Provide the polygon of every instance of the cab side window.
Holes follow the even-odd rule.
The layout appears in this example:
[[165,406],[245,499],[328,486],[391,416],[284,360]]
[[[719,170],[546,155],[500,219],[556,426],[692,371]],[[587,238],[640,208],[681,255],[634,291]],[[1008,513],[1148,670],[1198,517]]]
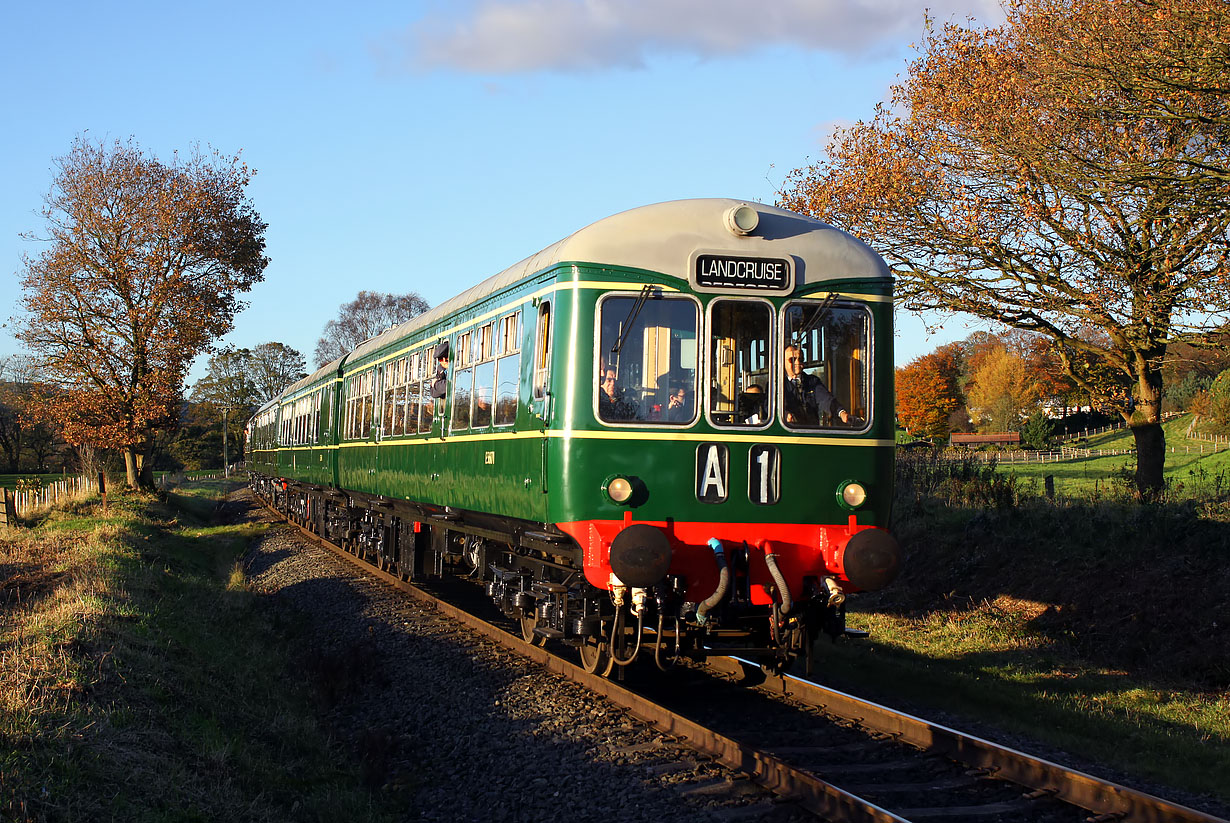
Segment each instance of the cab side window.
[[552,317],[551,304],[548,300],[539,303],[535,336],[533,383],[533,398],[540,401],[547,395],[549,388],[549,369],[551,360],[552,340]]

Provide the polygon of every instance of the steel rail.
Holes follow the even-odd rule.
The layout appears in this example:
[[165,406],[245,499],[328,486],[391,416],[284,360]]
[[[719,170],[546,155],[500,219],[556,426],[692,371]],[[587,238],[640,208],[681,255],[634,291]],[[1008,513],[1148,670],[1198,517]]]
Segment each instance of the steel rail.
[[[1085,809],[1106,820],[1120,820],[1144,823],[1229,823],[1224,819],[971,735],[790,675],[780,675],[765,671],[763,685],[773,691],[790,695],[807,704],[865,728],[926,750],[943,754],[953,760],[986,770],[994,776]],[[708,658],[708,665],[730,674],[742,674],[755,664],[735,658]]]

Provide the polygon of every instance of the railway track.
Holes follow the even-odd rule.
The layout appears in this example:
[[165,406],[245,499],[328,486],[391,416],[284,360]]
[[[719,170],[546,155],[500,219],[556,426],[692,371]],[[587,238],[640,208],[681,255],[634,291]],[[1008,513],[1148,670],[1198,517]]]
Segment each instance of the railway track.
[[[741,773],[772,792],[827,820],[881,823],[932,820],[1028,821],[1178,823],[1229,823],[1223,819],[792,676],[771,674],[736,658],[715,658],[689,667],[680,677],[655,679],[635,689],[592,673],[429,591],[378,568],[289,520],[302,534],[363,571],[431,606],[455,621],[606,698],[648,724]],[[699,692],[704,700],[688,699]]]

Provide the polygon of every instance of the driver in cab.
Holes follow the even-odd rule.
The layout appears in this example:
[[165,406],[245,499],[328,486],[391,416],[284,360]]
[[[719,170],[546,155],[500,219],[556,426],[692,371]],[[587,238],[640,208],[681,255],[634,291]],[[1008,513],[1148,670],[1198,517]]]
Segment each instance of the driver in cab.
[[784,409],[786,423],[802,426],[819,426],[824,416],[835,416],[843,423],[849,423],[849,415],[819,378],[804,371],[802,353],[799,346],[791,344],[784,348],[785,385],[784,390]]

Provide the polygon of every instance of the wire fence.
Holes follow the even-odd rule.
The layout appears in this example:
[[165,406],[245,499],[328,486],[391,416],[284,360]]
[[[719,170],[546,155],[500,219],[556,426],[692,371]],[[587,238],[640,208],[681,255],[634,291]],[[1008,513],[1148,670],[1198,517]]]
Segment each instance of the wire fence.
[[[1111,456],[1134,455],[1136,448],[1104,449],[1069,447],[1062,447],[1057,450],[982,450],[974,451],[959,449],[946,449],[942,454],[944,458],[953,460],[972,459],[987,462],[993,460],[1001,464],[1024,463],[1053,463],[1071,460],[1079,460]],[[1166,447],[1166,454],[1204,455],[1210,454],[1230,448],[1230,443],[1224,437],[1213,443],[1200,443]]]
[[[19,480],[15,488],[11,489],[0,487],[0,524],[15,523],[15,518],[36,510],[52,506],[61,501],[99,492],[99,477],[78,476],[45,483],[37,478]],[[241,474],[245,464],[241,462],[230,466],[227,474],[221,468],[212,473],[192,473],[190,480],[216,480]],[[190,478],[182,472],[161,474],[155,483],[161,488],[170,489]]]

